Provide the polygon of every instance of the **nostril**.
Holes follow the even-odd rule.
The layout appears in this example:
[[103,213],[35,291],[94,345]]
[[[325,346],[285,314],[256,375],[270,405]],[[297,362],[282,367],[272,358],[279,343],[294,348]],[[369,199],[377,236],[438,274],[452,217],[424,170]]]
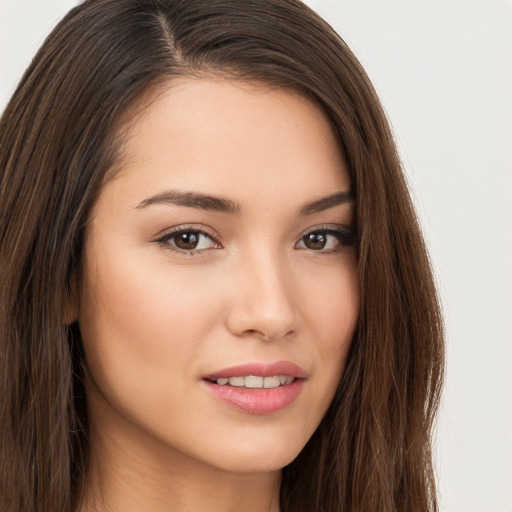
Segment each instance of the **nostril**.
[[244,336],[253,337],[257,337],[263,339],[263,340],[267,340],[268,338],[267,334],[259,330],[255,329],[246,329],[243,333]]

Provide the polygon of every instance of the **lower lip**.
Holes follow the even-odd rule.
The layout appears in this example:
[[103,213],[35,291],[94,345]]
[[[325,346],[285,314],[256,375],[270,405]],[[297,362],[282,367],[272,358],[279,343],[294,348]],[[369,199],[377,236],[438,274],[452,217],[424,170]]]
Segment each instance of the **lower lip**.
[[237,387],[226,385],[219,385],[209,381],[203,381],[206,388],[220,401],[234,408],[246,413],[263,415],[275,413],[284,409],[290,405],[297,399],[301,392],[303,387],[304,379],[297,378],[290,384],[274,388],[260,389],[262,388],[253,388]]

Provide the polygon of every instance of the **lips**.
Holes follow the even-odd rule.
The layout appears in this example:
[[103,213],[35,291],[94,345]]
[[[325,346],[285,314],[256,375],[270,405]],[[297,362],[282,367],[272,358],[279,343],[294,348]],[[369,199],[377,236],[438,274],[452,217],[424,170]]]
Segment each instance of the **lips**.
[[274,363],[252,363],[226,368],[205,376],[204,379],[212,381],[221,378],[240,377],[244,377],[249,375],[253,375],[265,377],[272,377],[278,375],[290,376],[296,378],[304,378],[307,376],[307,372],[299,366],[289,361],[279,361]]
[[289,406],[297,399],[301,392],[307,375],[306,371],[297,365],[288,361],[280,361],[273,363],[252,363],[226,368],[205,376],[203,380],[204,386],[216,399],[233,408],[246,413],[255,414],[271,414],[282,410]]

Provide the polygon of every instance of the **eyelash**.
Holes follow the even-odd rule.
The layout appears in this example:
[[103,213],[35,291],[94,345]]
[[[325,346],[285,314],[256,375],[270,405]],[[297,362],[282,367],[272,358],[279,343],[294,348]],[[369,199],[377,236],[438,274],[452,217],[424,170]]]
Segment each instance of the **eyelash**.
[[321,226],[317,226],[307,231],[302,235],[297,243],[303,242],[306,237],[313,234],[317,234],[329,235],[335,237],[339,243],[340,247],[324,250],[317,250],[306,248],[305,249],[316,254],[327,255],[341,252],[348,247],[351,247],[355,245],[356,239],[355,233],[352,227],[345,226],[343,227],[334,225],[323,225]]
[[[216,236],[203,228],[199,228],[191,226],[179,226],[165,233],[154,241],[162,246],[166,249],[177,253],[192,256],[202,255],[205,252],[211,249],[217,249],[222,248],[221,244],[216,240]],[[314,234],[319,235],[321,234],[335,237],[339,243],[340,247],[324,250],[321,249],[317,250],[304,247],[303,249],[313,253],[325,255],[342,252],[346,247],[350,247],[355,245],[356,238],[354,229],[350,227],[344,227],[329,225],[317,226],[305,232],[299,239],[296,245],[303,242],[309,236]],[[181,234],[187,234],[187,233],[209,238],[216,246],[200,249],[183,249],[172,245],[170,241],[174,239]]]
[[170,242],[174,238],[181,234],[192,233],[206,237],[213,241],[216,246],[210,249],[216,249],[221,248],[221,245],[217,242],[213,233],[210,233],[203,228],[202,229],[190,226],[180,226],[170,230],[154,241],[159,244],[167,250],[181,254],[188,255],[199,255],[209,249],[192,249],[190,250],[173,247]]

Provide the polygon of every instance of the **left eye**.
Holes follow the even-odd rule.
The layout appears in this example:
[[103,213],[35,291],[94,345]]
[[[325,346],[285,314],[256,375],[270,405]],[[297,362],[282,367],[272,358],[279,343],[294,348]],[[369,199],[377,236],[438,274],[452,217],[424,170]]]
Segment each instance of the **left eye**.
[[159,242],[169,245],[172,249],[180,251],[195,251],[217,247],[217,245],[211,237],[202,231],[194,230],[183,230],[166,235],[159,240]]
[[331,231],[320,230],[318,231],[314,231],[307,234],[301,238],[297,245],[299,248],[303,248],[315,251],[334,251],[342,248],[343,244],[341,239],[342,237],[342,233]]

